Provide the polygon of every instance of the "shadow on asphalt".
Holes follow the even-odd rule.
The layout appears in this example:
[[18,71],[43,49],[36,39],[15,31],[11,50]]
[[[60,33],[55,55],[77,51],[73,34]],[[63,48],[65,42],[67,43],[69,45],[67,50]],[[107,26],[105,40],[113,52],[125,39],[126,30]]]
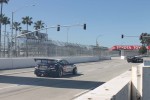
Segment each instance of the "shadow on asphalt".
[[[59,78],[43,77],[37,78],[39,77],[28,77],[14,76],[10,76],[0,75],[0,83],[13,84],[24,85],[39,86],[49,87],[62,88],[78,89],[92,89],[97,87],[103,84],[105,82],[92,81],[76,80],[72,80],[66,77],[72,77],[72,75],[68,75],[63,77],[64,78]],[[66,78],[68,79],[65,79]]]

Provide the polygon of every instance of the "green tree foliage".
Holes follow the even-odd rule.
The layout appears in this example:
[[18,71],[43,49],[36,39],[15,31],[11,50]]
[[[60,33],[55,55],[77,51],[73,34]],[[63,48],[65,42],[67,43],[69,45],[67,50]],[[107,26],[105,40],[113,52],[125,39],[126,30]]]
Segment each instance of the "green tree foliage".
[[[4,2],[6,4],[10,1],[8,0],[0,0],[1,8],[1,12],[0,17],[1,15],[0,20],[0,47],[1,45],[1,30],[2,20],[3,10],[3,6]],[[0,48],[1,50],[1,46]]]
[[139,38],[143,46],[144,45],[145,46],[149,46],[150,44],[150,34],[146,33],[142,33],[140,36],[140,38]]
[[2,18],[2,24],[5,25],[5,33],[6,31],[6,27],[9,23],[10,25],[10,18],[9,18],[5,16]]
[[20,27],[21,23],[17,22],[14,22],[13,25],[13,29],[14,27],[15,31],[21,31],[22,28]]
[[28,30],[28,25],[31,25],[33,23],[32,18],[32,17],[27,16],[22,18],[22,23],[27,25],[27,32]]
[[147,52],[147,48],[144,46],[142,46],[139,50],[139,54],[146,54]]
[[44,28],[44,23],[40,20],[36,22],[35,21],[34,26],[35,30],[41,29]]

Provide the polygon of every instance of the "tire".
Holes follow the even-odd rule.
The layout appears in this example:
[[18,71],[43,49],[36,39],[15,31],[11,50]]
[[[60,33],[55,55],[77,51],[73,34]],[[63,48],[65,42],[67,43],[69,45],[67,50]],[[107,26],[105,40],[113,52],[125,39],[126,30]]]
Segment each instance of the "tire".
[[63,71],[60,67],[57,71],[57,75],[56,76],[60,78],[61,77],[63,76]]
[[38,70],[35,70],[34,73],[37,77],[41,77],[41,75]]
[[42,75],[37,73],[36,75],[37,77],[41,77]]
[[73,75],[77,75],[78,72],[76,67],[75,69],[74,67],[73,71]]

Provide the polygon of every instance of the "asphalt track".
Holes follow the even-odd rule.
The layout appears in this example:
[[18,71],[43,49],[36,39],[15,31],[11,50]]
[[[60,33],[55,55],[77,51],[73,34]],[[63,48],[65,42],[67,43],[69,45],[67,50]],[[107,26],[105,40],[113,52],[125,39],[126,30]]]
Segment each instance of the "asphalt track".
[[47,77],[36,77],[33,72],[34,68],[30,68],[11,70],[1,70],[0,73],[0,100],[71,100],[95,88],[103,84],[109,80],[117,76],[130,69],[131,69],[131,66],[136,65],[138,65],[138,63],[127,63],[126,60],[114,59],[110,60],[108,60],[97,62],[83,63],[77,64],[78,70],[78,75],[74,76],[75,75],[66,75],[61,78]]

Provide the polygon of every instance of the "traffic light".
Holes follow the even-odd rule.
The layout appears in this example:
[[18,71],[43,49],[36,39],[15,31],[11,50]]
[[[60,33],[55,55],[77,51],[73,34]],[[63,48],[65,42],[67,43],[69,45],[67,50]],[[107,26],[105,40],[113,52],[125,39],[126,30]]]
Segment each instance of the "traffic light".
[[83,29],[86,30],[86,24],[83,24]]
[[124,37],[123,33],[121,36],[122,40]]
[[57,25],[57,31],[60,31],[60,25]]

